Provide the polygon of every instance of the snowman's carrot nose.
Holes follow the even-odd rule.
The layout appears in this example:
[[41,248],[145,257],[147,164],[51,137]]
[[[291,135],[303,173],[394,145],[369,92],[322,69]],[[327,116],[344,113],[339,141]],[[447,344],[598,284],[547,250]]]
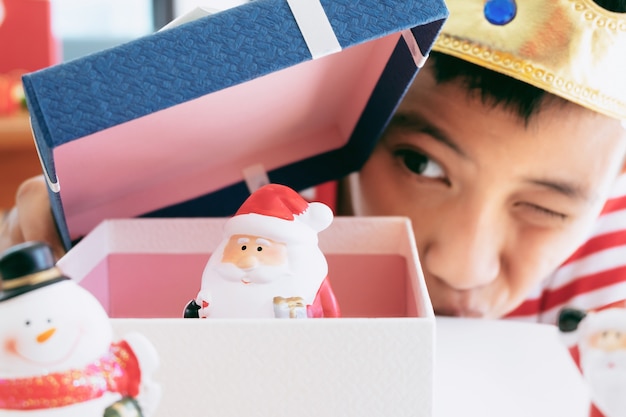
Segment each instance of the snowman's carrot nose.
[[36,339],[37,339],[37,342],[42,343],[46,342],[56,331],[56,328],[51,328],[39,334]]

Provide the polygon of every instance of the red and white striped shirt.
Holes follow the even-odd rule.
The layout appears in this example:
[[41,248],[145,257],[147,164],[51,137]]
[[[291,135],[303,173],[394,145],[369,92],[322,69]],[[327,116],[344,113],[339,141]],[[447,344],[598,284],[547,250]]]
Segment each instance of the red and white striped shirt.
[[572,307],[586,311],[600,309],[614,305],[626,305],[626,174],[622,174],[618,180],[594,227],[588,240],[573,254],[548,278],[530,294],[528,299],[506,317],[511,319],[556,324],[559,312],[564,307]]

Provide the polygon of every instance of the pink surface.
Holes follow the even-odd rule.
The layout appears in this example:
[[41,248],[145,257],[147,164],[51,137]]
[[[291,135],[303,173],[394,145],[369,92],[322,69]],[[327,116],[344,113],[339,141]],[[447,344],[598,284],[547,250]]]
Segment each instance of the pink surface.
[[85,277],[80,282],[81,285],[92,293],[100,302],[104,306],[108,306],[110,302],[109,280],[107,278],[109,275],[108,262],[106,258],[92,270],[90,274]]
[[[112,318],[180,318],[187,302],[195,296],[199,288],[202,271],[207,260],[206,254],[111,254],[82,280],[81,284],[94,293]],[[332,286],[340,304],[343,317],[416,317],[416,308],[411,296],[413,289],[409,288],[406,261],[404,257],[397,255],[335,255],[327,255]]]
[[349,139],[354,127],[396,44],[399,34],[394,35],[346,49],[340,53],[304,63],[155,113],[108,129],[63,145],[54,150],[54,158],[69,229],[72,239],[85,235],[103,219],[132,217],[209,193],[243,180],[242,170],[261,163],[267,171],[344,146]]

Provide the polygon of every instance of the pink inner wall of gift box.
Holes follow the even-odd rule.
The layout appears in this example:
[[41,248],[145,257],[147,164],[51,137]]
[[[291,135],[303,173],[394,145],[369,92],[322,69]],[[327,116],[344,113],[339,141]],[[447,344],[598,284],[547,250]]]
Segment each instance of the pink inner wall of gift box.
[[[208,258],[206,254],[113,254],[106,257],[81,281],[81,285],[94,294],[113,318],[180,318],[187,302],[195,296],[198,290],[203,269]],[[406,259],[399,255],[384,255],[332,254],[327,256],[330,280],[341,308],[343,317],[418,317],[414,298],[410,296],[418,289],[412,288],[407,273]]]
[[400,36],[392,35],[349,48],[338,53],[297,65],[98,132],[55,148],[54,157],[61,196],[71,237],[77,238],[85,235],[103,219],[133,217],[200,196],[242,181],[244,170],[260,164],[268,171],[326,152],[343,147],[347,142]]

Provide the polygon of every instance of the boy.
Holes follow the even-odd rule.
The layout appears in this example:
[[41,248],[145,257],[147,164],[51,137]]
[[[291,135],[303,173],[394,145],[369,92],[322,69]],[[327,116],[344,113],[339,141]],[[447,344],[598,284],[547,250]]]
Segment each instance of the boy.
[[[588,0],[509,1],[509,14],[491,9],[492,1],[449,0],[450,17],[427,65],[421,71],[363,170],[339,182],[337,214],[344,215],[403,215],[411,218],[431,299],[437,314],[493,318],[514,317],[555,323],[557,311],[565,304],[588,310],[626,301],[626,178],[620,175],[626,150],[626,91],[614,63],[623,56],[626,34],[625,1],[605,1],[599,6]],[[37,179],[26,182],[18,194],[16,208],[9,214],[0,234],[0,249],[21,240],[42,239],[58,243],[49,214],[44,183]],[[603,49],[611,36],[615,38],[611,48]]]
[[[615,63],[626,61],[609,55],[624,56],[626,15],[607,11],[590,1],[518,1],[516,17],[504,26],[489,23],[486,9],[490,2],[449,0],[450,16],[425,69],[418,76],[367,164],[342,184],[344,199],[340,201],[340,214],[370,215],[374,214],[407,215],[412,219],[423,269],[435,311],[441,315],[524,318],[554,323],[561,306],[574,305],[587,310],[626,300],[626,178],[620,175],[626,148],[626,129],[618,119],[626,120],[626,87]],[[604,2],[603,6],[622,12],[626,10],[624,1]],[[585,88],[600,90],[606,101],[585,92]],[[509,78],[521,79],[542,89]],[[584,44],[595,36],[596,44]]]

